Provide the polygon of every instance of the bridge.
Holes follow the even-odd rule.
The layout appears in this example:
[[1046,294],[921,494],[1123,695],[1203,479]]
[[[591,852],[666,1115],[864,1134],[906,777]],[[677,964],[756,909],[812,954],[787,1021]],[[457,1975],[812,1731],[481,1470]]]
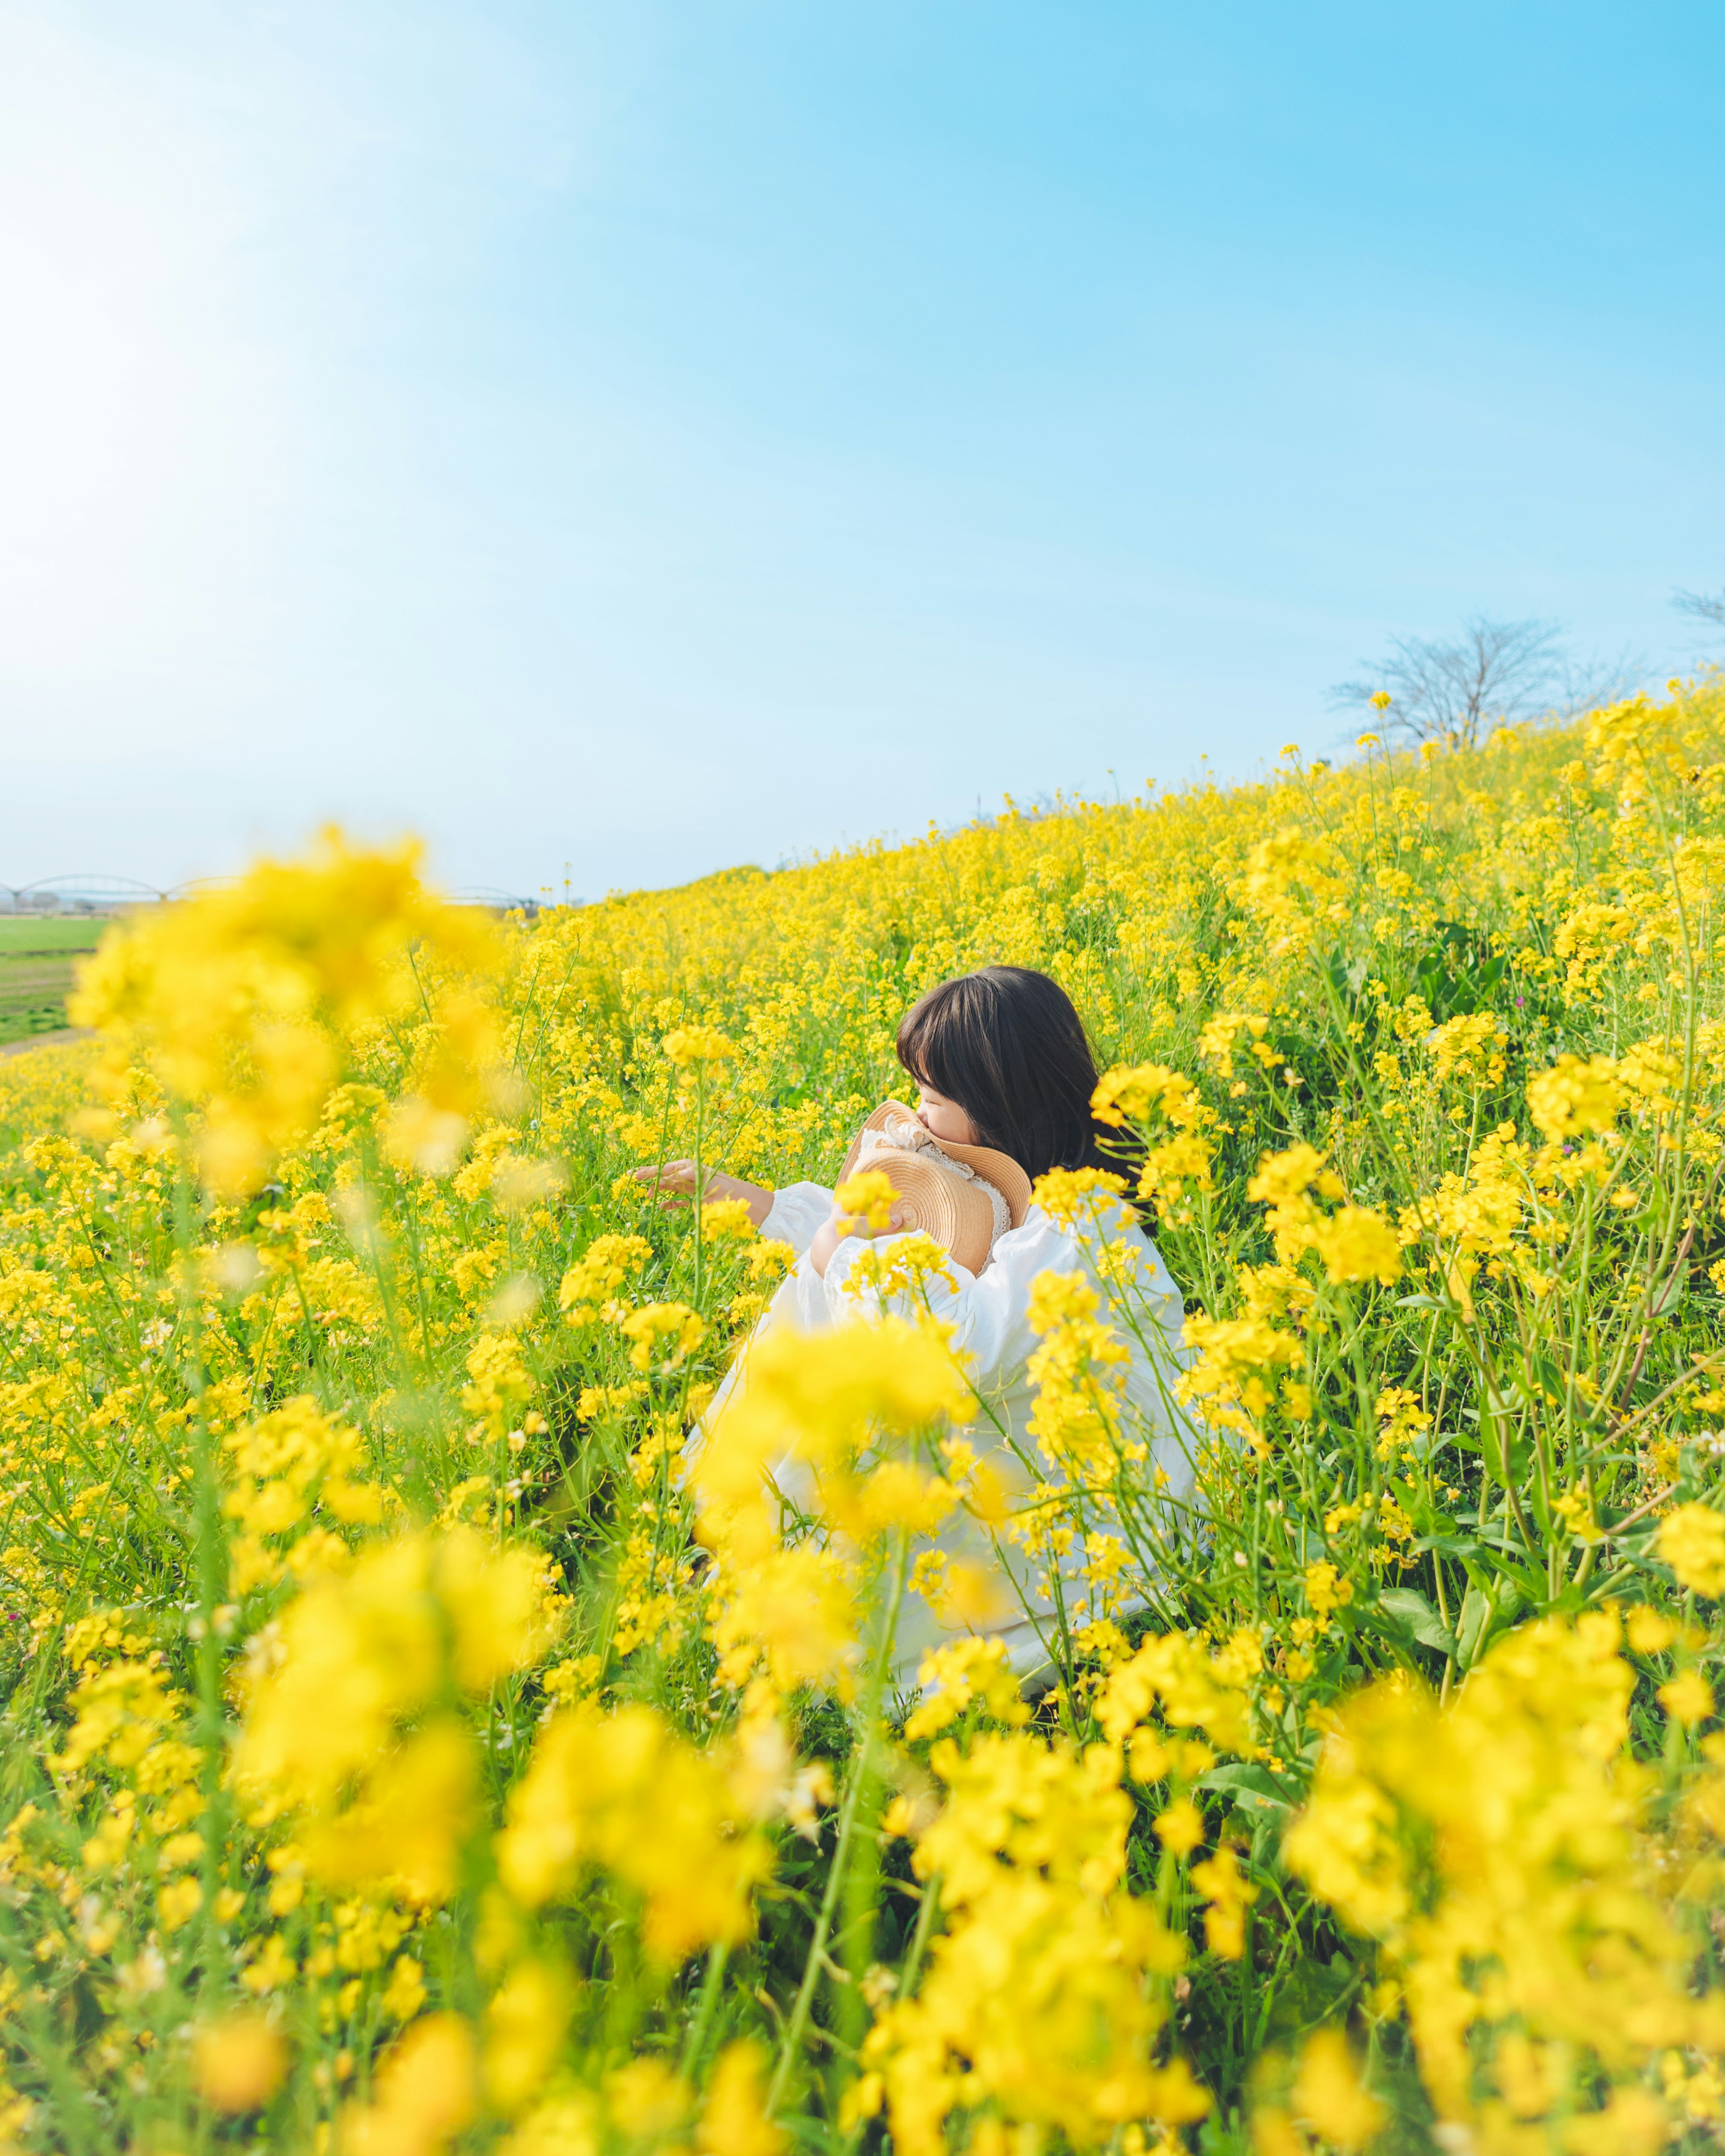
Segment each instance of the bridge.
[[[80,873],[49,877],[19,887],[0,882],[0,915],[108,915],[182,901],[232,886],[234,877],[198,877],[165,889],[133,879],[100,873]],[[480,907],[501,914],[520,911],[533,919],[547,902],[543,899],[516,895],[493,887],[471,886],[445,894],[452,903]],[[578,906],[583,901],[571,897],[561,902]]]

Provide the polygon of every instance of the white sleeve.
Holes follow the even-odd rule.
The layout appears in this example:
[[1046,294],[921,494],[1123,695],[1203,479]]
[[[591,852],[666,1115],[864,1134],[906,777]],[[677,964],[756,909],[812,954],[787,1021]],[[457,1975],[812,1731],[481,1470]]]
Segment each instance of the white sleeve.
[[811,1182],[798,1182],[776,1189],[772,1207],[759,1230],[762,1238],[785,1241],[799,1257],[806,1252],[816,1232],[829,1216],[834,1197],[832,1190]]
[[[1023,1225],[997,1240],[990,1261],[979,1276],[950,1261],[954,1288],[937,1277],[927,1284],[931,1312],[953,1327],[952,1344],[980,1392],[1020,1371],[1039,1342],[1028,1319],[1031,1286],[1040,1273],[1081,1273],[1100,1287],[1081,1235],[1060,1229],[1040,1209],[1033,1207]],[[1153,1361],[1178,1368],[1190,1358],[1182,1353],[1183,1301],[1158,1251],[1122,1209],[1115,1235],[1142,1251],[1137,1288],[1153,1337],[1146,1342]],[[845,1279],[861,1250],[889,1247],[893,1237],[841,1240],[821,1282],[809,1267],[805,1299],[824,1289],[829,1322],[838,1323],[882,1307],[874,1290],[847,1291]],[[1160,1389],[1136,1342],[1132,1342],[1133,1378],[1147,1407],[1159,1399]],[[1103,1316],[1120,1329],[1105,1294]]]
[[[951,1276],[956,1288],[937,1276],[927,1282],[928,1304],[934,1316],[953,1327],[952,1345],[978,1389],[985,1390],[1001,1375],[1023,1365],[1038,1343],[1028,1317],[1030,1285],[1042,1271],[1069,1272],[1084,1269],[1077,1238],[1057,1228],[1040,1209],[1034,1209],[1024,1224],[997,1240],[990,1261],[978,1276],[952,1261]],[[841,1322],[863,1308],[877,1309],[880,1301],[872,1291],[849,1291],[845,1282],[860,1252],[870,1247],[885,1251],[897,1239],[882,1235],[870,1243],[861,1236],[844,1239],[828,1266],[824,1284],[833,1322]]]

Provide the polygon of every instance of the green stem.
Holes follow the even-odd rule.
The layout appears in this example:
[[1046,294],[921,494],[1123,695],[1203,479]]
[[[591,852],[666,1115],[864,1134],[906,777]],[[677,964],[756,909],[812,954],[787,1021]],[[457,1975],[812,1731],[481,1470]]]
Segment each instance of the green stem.
[[216,1908],[226,1834],[225,1734],[222,1694],[222,1655],[215,1618],[226,1597],[227,1548],[220,1519],[218,1481],[213,1440],[203,1408],[204,1385],[201,1311],[193,1255],[196,1225],[186,1123],[181,1116],[174,1190],[174,1230],[180,1265],[182,1307],[185,1341],[184,1376],[193,1409],[189,1433],[193,1447],[197,1605],[193,1626],[197,1685],[203,1847],[200,1862],[200,1992],[209,2000],[221,1990],[222,1943]]
[[782,2038],[779,2056],[764,2107],[769,2117],[778,2112],[806,2031],[850,1859],[865,1792],[875,1784],[874,1757],[878,1730],[879,1710],[896,1632],[897,1618],[908,1574],[909,1535],[901,1528],[896,1537],[891,1589],[883,1611],[880,1635],[861,1708],[862,1734],[841,1807],[832,1862],[797,1994]]
[[703,2056],[722,1989],[722,1982],[729,1952],[729,1943],[719,1939],[711,1948],[696,2011],[688,2030],[680,2064],[680,2076],[686,2082],[695,2077]]

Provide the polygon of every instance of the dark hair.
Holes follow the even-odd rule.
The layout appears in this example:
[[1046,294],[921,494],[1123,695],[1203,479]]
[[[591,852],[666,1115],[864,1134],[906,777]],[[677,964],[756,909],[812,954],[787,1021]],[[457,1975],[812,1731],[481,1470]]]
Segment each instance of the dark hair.
[[1053,1168],[1111,1167],[1097,1144],[1103,1133],[1092,1120],[1089,1103],[1099,1076],[1081,1020],[1065,992],[1048,976],[1022,967],[995,966],[947,981],[926,993],[902,1019],[896,1040],[898,1059],[908,1074],[961,1106],[977,1128],[980,1142],[1009,1155],[1034,1179]]

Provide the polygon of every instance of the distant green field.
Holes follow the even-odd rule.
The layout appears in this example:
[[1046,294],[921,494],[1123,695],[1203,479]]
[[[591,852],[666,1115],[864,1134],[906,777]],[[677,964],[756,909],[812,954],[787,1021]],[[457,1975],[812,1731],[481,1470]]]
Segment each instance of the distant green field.
[[0,916],[0,1045],[56,1030],[66,1026],[65,998],[71,986],[75,954],[94,948],[109,923],[104,917],[42,918]]
[[82,951],[93,948],[110,923],[110,916],[40,917],[0,915],[0,954],[23,951]]

